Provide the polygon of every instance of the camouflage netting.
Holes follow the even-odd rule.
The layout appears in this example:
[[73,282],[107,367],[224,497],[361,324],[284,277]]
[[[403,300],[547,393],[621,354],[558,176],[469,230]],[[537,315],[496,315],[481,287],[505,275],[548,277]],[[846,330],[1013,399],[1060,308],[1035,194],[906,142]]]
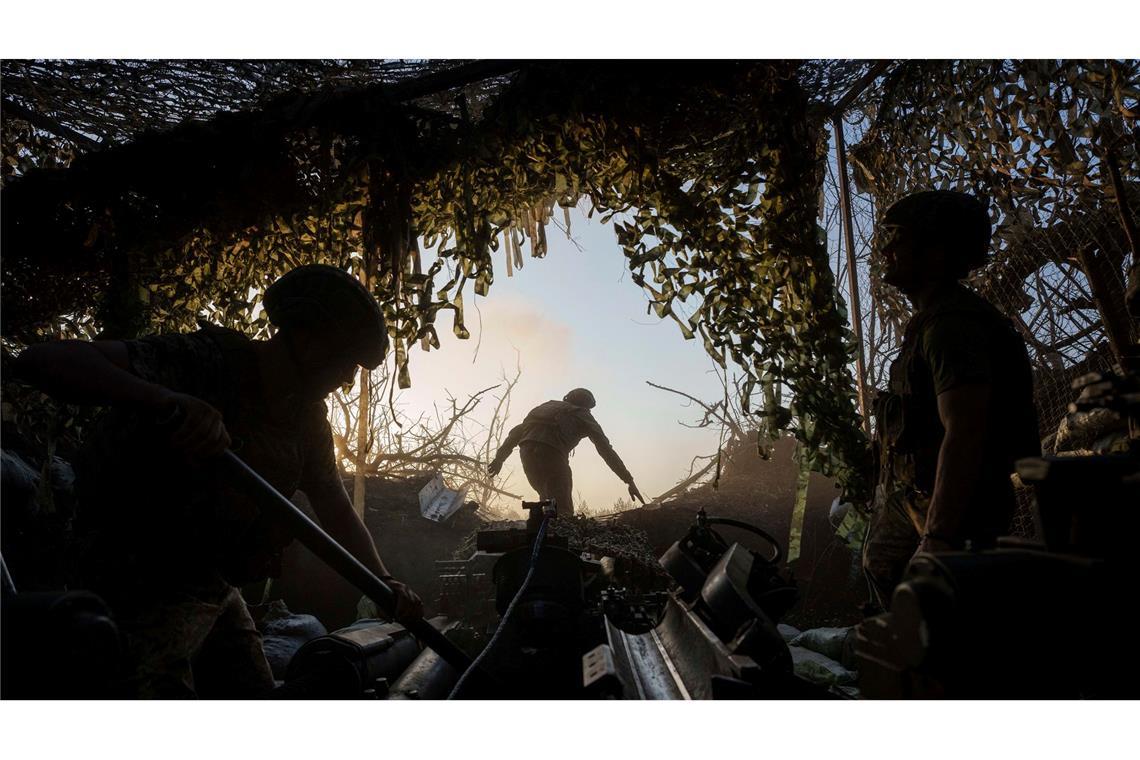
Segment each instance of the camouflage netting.
[[[877,386],[898,345],[906,302],[879,283],[870,240],[874,209],[911,189],[933,186],[967,188],[992,198],[998,256],[974,281],[1021,325],[1037,366],[1043,423],[1055,420],[1072,373],[1107,365],[1120,351],[1110,345],[1129,246],[1120,233],[1121,201],[1133,196],[1140,169],[1137,123],[1138,61],[1043,61],[483,62],[431,61],[3,61],[3,335],[7,349],[66,335],[124,337],[144,331],[186,329],[202,316],[260,335],[267,327],[256,307],[258,289],[296,264],[321,261],[353,269],[381,299],[391,326],[398,383],[411,383],[412,348],[437,349],[436,316],[450,310],[454,334],[466,338],[464,289],[487,294],[498,271],[546,254],[546,224],[578,202],[612,222],[635,282],[648,296],[649,308],[741,374],[744,403],[757,400],[762,430],[794,429],[813,468],[836,476],[855,498],[866,494],[865,457],[851,364],[856,349],[820,225],[836,224],[835,184],[825,181],[827,120],[846,117],[860,228],[859,291],[869,387]],[[1090,266],[1104,296],[1093,298]]]
[[[968,190],[988,199],[995,232],[992,263],[975,273],[968,283],[1006,314],[1025,339],[1035,374],[1035,397],[1044,451],[1053,452],[1053,436],[1074,396],[1070,383],[1083,373],[1107,370],[1136,350],[1137,326],[1123,308],[1128,268],[1138,266],[1135,239],[1129,240],[1125,220],[1140,225],[1140,61],[964,60],[896,62],[849,113],[845,124],[855,185],[856,271],[863,308],[862,326],[869,388],[885,388],[888,364],[897,355],[909,309],[902,297],[876,276],[881,264],[872,242],[875,212],[909,191],[931,187]],[[1014,532],[1031,535],[1028,493],[1022,493]],[[838,215],[829,222],[838,239]],[[838,195],[832,178],[829,192]]]
[[[66,334],[129,336],[141,331],[186,329],[201,315],[258,335],[267,327],[251,296],[289,267],[315,260],[352,268],[380,297],[391,327],[399,385],[411,383],[411,347],[437,348],[436,315],[451,310],[454,334],[465,338],[464,285],[486,295],[493,282],[495,253],[517,265],[525,246],[536,257],[546,254],[545,226],[557,210],[582,202],[613,223],[633,276],[659,317],[674,319],[685,338],[700,338],[715,360],[740,367],[750,390],[786,386],[788,406],[764,392],[762,414],[776,426],[796,429],[815,465],[860,489],[863,455],[848,364],[850,337],[816,224],[823,142],[817,112],[869,67],[865,62],[759,62],[503,62],[395,64],[298,63],[296,71],[268,62],[4,62],[4,336],[14,345]],[[420,246],[440,252],[429,265]]]
[[[1108,368],[1115,359],[1107,327],[1114,323],[1137,337],[1124,311],[1123,295],[1131,248],[1121,217],[1140,215],[1140,138],[1136,123],[1140,93],[1140,61],[911,61],[898,64],[869,92],[857,118],[857,141],[850,151],[855,182],[880,208],[910,190],[932,186],[972,191],[990,200],[995,232],[992,262],[973,276],[971,284],[1014,321],[1027,343],[1038,372],[1038,400],[1043,437],[1054,431],[1071,396],[1067,382],[1083,371]],[[861,245],[866,265],[863,297],[872,305],[864,322],[872,383],[882,388],[886,363],[895,351],[909,309],[899,295],[873,275],[881,265],[868,238]],[[1094,298],[1090,274],[1080,257],[1085,253],[1103,296]],[[1123,193],[1118,200],[1114,172]],[[873,217],[873,210],[864,206],[864,216]]]

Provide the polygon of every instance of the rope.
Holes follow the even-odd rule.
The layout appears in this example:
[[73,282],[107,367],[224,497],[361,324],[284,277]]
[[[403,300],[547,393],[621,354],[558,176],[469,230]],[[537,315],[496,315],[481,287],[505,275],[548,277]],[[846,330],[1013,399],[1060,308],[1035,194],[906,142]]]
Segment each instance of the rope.
[[505,611],[491,639],[471,665],[463,674],[448,696],[448,700],[455,699],[460,693],[471,673],[477,670],[484,659],[495,646],[504,630],[515,608],[529,586],[536,568],[538,558],[550,518],[544,516],[540,526],[533,546],[529,569],[519,589]]

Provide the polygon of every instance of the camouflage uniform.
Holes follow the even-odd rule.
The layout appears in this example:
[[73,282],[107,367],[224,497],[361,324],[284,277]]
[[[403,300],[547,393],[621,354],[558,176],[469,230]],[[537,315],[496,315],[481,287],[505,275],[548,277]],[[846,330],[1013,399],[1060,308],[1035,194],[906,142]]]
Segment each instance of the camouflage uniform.
[[[127,645],[126,696],[240,696],[272,686],[273,681],[247,608],[235,586],[278,575],[282,550],[289,540],[280,526],[262,516],[250,498],[231,489],[212,464],[191,465],[170,450],[150,421],[121,410],[109,410],[88,440],[78,470],[80,519],[92,542],[85,565],[87,585],[105,597],[115,613]],[[235,450],[284,495],[339,479],[325,404],[317,401],[294,404],[285,411],[271,409],[263,402],[261,377],[251,341],[236,332],[207,325],[194,334],[149,337],[126,343],[132,372],[145,380],[203,399],[221,411]]]
[[900,354],[890,367],[890,388],[876,403],[880,469],[873,514],[863,556],[864,568],[883,608],[920,541],[925,527],[944,432],[937,408],[937,395],[955,387],[978,383],[990,386],[989,411],[975,501],[961,521],[961,534],[944,538],[986,546],[1007,531],[1015,504],[1010,476],[1016,459],[1040,454],[1030,366],[1024,343],[1009,320],[982,298],[958,284],[938,294],[925,309],[915,314],[907,326]]
[[610,443],[599,424],[588,409],[563,401],[552,400],[539,405],[529,412],[522,423],[511,430],[494,459],[500,465],[518,445],[524,472],[541,499],[554,498],[561,514],[573,514],[572,473],[569,463],[569,454],[583,438],[589,438],[604,461],[626,484],[632,483],[632,476]]
[[129,662],[121,687],[123,696],[142,698],[235,698],[256,696],[275,685],[272,672],[262,649],[261,638],[239,590],[218,576],[195,583],[182,582],[167,590],[158,589],[143,603],[127,603],[120,606],[117,618]]

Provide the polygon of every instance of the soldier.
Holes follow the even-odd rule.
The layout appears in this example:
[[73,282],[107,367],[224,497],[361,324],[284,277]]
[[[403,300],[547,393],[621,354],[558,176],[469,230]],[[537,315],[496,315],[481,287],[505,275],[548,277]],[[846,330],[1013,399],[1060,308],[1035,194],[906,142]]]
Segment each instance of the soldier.
[[332,266],[314,265],[297,268],[277,280],[265,293],[264,309],[277,331],[269,341],[254,341],[235,331],[205,324],[195,333],[153,336],[131,341],[65,341],[28,347],[17,360],[17,371],[32,384],[65,401],[111,407],[88,437],[77,469],[81,518],[91,538],[85,565],[85,584],[106,598],[125,637],[127,667],[122,695],[140,697],[249,696],[274,686],[255,626],[237,586],[276,575],[287,536],[244,495],[230,488],[211,458],[229,446],[285,496],[303,490],[323,528],[397,592],[399,618],[422,615],[420,598],[387,571],[364,524],[356,515],[338,474],[324,399],[332,390],[351,381],[357,365],[374,369],[383,359],[388,342],[379,304],[357,280]]
[[596,404],[593,394],[585,388],[578,388],[568,392],[562,401],[552,400],[539,405],[530,411],[522,423],[511,430],[488,468],[489,474],[496,475],[515,447],[519,445],[524,474],[541,499],[555,498],[558,513],[564,515],[573,515],[572,473],[569,463],[569,454],[584,437],[589,437],[600,455],[613,472],[627,484],[630,497],[645,502],[630,474],[590,411]]
[[959,282],[985,262],[992,230],[986,208],[976,197],[958,192],[928,191],[905,196],[886,211],[880,225],[884,281],[902,290],[914,306],[914,314],[906,328],[900,354],[891,366],[889,390],[877,402],[880,471],[871,526],[862,562],[880,605],[885,608],[911,557],[917,552],[961,549],[968,540],[975,546],[991,545],[1009,526],[1015,505],[1011,475],[1017,458],[1040,455],[1031,370],[1024,342],[1011,323],[996,308]]

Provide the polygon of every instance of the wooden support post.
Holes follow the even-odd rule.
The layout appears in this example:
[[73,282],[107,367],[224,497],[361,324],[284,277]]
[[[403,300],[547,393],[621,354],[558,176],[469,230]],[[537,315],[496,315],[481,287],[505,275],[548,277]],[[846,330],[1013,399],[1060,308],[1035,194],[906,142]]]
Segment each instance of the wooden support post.
[[367,368],[361,367],[359,376],[360,392],[358,408],[357,433],[354,482],[353,489],[353,509],[363,521],[365,509],[367,450],[368,446],[370,410],[371,406],[370,372]]
[[[1117,153],[1111,147],[1106,150],[1105,161],[1108,168],[1122,228],[1126,237],[1131,255],[1131,261],[1125,275],[1125,315],[1133,318],[1132,326],[1136,324],[1135,320],[1140,317],[1140,311],[1134,301],[1136,289],[1140,288],[1140,237],[1137,232],[1132,211],[1119,170]],[[1133,331],[1133,336],[1138,338],[1131,346],[1131,355],[1125,367],[1134,371],[1140,363],[1140,358],[1137,344],[1140,339]]]
[[1122,292],[1118,284],[1107,279],[1101,265],[1101,258],[1090,245],[1077,250],[1077,259],[1086,275],[1114,357],[1126,371],[1136,370],[1135,346],[1132,340],[1128,316],[1124,308]]
[[[364,246],[363,264],[359,277],[367,290],[374,295],[378,285],[383,284],[387,297],[393,298],[398,307],[403,297],[402,282],[404,274],[411,264],[412,236],[411,183],[404,171],[405,167],[397,161],[397,166],[377,160],[370,161],[368,206],[364,212],[362,234]],[[356,462],[353,493],[354,510],[363,518],[365,505],[367,451],[370,434],[369,424],[373,398],[370,371],[362,368],[360,372]],[[399,336],[396,341],[397,366],[404,344]],[[396,146],[412,143],[406,140]]]
[[847,260],[849,288],[850,315],[858,349],[856,356],[856,379],[859,408],[865,434],[870,440],[871,434],[869,411],[870,407],[866,386],[866,375],[861,310],[856,264],[852,214],[848,183],[845,144],[843,130],[842,114],[837,112],[832,121],[836,144],[836,154],[842,223]]
[[[367,291],[373,294],[382,256],[389,251],[385,216],[378,211],[384,200],[386,188],[383,183],[389,172],[379,161],[373,160],[368,164],[369,178],[368,182],[369,192],[368,205],[363,216],[362,236],[364,244],[363,262],[358,276]],[[370,371],[362,366],[359,371],[359,393],[357,413],[356,444],[352,500],[354,510],[363,522],[366,499],[366,470],[371,402]]]
[[1126,237],[1132,257],[1132,266],[1134,267],[1140,264],[1140,236],[1138,236],[1123,182],[1121,178],[1116,151],[1109,147],[1105,155],[1105,163],[1108,169],[1114,196],[1120,218],[1121,225]]

